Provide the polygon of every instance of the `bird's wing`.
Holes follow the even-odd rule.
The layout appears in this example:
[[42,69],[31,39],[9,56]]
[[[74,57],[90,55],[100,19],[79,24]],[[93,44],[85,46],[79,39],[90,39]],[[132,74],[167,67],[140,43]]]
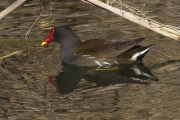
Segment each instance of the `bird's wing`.
[[130,49],[136,45],[143,40],[145,39],[143,38],[138,38],[140,39],[132,40],[123,42],[115,41],[117,42],[103,40],[101,39],[94,39],[85,41],[78,45],[74,52],[75,53],[78,55],[82,55],[86,56],[85,55],[98,58],[113,58],[118,56],[122,54]]

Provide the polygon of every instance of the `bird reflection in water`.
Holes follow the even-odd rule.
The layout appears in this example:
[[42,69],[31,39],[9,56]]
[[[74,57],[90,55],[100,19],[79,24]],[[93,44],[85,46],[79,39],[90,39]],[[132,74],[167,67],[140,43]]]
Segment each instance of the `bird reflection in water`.
[[[53,84],[56,88],[57,92],[58,92],[61,94],[67,94],[74,91],[74,90],[78,88],[78,84],[80,81],[80,79],[84,79],[87,81],[91,82],[96,83],[96,87],[101,86],[107,86],[111,84],[129,83],[136,84],[149,84],[149,82],[148,80],[158,81],[158,80],[142,62],[137,62],[139,63],[131,64],[126,64],[120,65],[114,68],[107,68],[87,67],[81,67],[62,63],[63,67],[63,72],[61,72],[56,76],[49,76],[47,77],[48,81],[49,82]],[[134,79],[132,78],[137,78],[139,79]]]

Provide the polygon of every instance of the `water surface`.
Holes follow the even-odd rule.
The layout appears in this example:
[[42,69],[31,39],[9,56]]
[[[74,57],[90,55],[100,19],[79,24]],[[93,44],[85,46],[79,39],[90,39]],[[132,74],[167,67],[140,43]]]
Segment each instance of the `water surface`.
[[[41,8],[38,2],[34,0],[30,0],[0,21],[0,57],[20,50],[19,54],[3,59],[0,68],[0,87],[1,91],[0,96],[0,118],[12,120],[30,120],[34,119],[61,120],[78,120],[82,119],[89,120],[93,119],[100,120],[107,120],[111,119],[116,120],[122,119],[133,120],[153,119],[152,120],[180,119],[180,101],[179,103],[180,95],[179,91],[180,89],[180,53],[180,42],[171,39],[160,35],[105,10],[80,1],[63,1],[57,0],[52,3],[52,14],[49,19],[49,14],[50,4],[48,0],[43,1],[43,13],[32,29],[26,40],[25,34],[41,12]],[[102,82],[105,78],[88,76],[82,77],[82,72],[77,81],[69,85],[74,85],[76,87],[65,93],[58,92],[57,87],[48,80],[46,76],[58,76],[65,72],[59,55],[60,45],[52,42],[49,47],[45,49],[40,46],[40,42],[48,36],[51,28],[60,25],[67,25],[71,27],[83,41],[94,38],[101,38],[109,40],[118,40],[120,41],[142,37],[146,37],[146,40],[140,45],[145,45],[156,44],[143,60],[144,64],[159,81],[145,80],[130,76],[126,79],[133,82],[119,82],[115,81],[108,83]],[[139,0],[134,4],[141,8],[142,4],[146,3],[145,11],[153,11],[146,15],[162,23],[177,26],[179,26],[180,13],[179,0],[161,0],[147,1]],[[12,3],[12,0],[7,0],[0,3],[0,10],[2,10]],[[114,72],[102,73],[112,75],[108,80],[112,80],[116,76]],[[132,83],[135,81],[141,82],[142,84]],[[99,78],[103,79],[98,84]]]

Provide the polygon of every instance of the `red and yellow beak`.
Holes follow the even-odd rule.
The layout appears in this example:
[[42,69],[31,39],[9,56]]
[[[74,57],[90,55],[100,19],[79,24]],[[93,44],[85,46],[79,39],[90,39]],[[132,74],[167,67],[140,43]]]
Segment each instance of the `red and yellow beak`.
[[43,47],[47,47],[50,41],[51,43],[53,39],[54,29],[53,27],[52,29],[49,36],[41,43],[42,48]]

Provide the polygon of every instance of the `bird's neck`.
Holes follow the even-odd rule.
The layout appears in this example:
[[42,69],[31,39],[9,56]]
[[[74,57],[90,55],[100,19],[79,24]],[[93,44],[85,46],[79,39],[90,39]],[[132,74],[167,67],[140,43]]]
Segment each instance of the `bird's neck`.
[[78,39],[75,40],[75,38],[73,41],[69,40],[66,41],[68,42],[61,43],[61,57],[64,62],[68,62],[72,60],[74,56],[74,51],[76,47],[77,47],[79,43],[80,43],[82,42]]

